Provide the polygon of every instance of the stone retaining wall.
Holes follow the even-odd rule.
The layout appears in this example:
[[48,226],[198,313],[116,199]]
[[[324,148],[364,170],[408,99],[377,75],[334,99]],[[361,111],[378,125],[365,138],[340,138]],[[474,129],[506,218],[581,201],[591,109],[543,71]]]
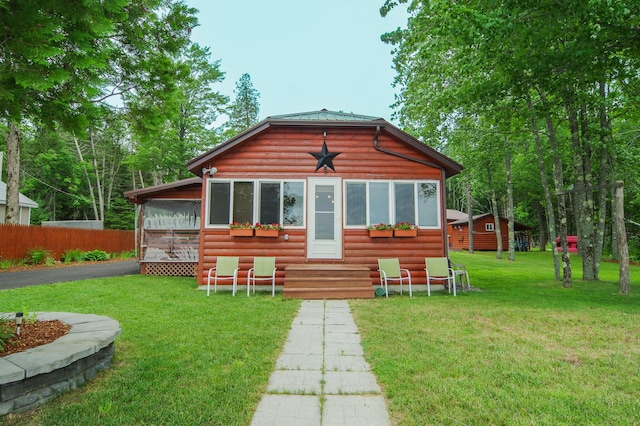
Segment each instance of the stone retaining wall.
[[115,350],[113,341],[122,332],[118,322],[108,317],[70,313],[37,313],[37,319],[45,321],[57,319],[72,326],[69,333],[51,343],[0,358],[0,416],[10,413],[30,410],[66,392],[75,389],[94,377],[100,372],[109,368]]

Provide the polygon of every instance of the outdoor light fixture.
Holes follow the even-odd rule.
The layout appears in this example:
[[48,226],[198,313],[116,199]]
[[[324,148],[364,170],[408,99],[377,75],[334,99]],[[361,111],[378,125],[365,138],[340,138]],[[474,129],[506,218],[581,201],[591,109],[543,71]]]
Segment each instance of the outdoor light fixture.
[[213,167],[212,167],[208,169],[205,167],[203,167],[202,170],[203,175],[208,174],[213,175],[217,172],[217,168]]
[[23,320],[23,316],[24,316],[23,312],[19,312],[15,314],[16,331],[16,335],[20,336],[20,328]]

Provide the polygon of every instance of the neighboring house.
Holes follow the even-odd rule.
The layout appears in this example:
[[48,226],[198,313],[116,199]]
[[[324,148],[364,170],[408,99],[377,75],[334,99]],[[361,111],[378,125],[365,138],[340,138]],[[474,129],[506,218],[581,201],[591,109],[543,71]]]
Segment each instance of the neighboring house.
[[[19,196],[19,219],[18,223],[22,225],[29,225],[30,221],[31,209],[38,208],[38,204],[32,200],[20,193]],[[0,223],[5,223],[6,207],[6,198],[7,188],[6,183],[0,180]]]
[[[416,283],[426,283],[424,257],[447,255],[444,180],[460,172],[462,166],[380,118],[322,110],[312,112],[269,117],[251,128],[189,162],[187,168],[201,178],[139,190],[130,191],[125,194],[130,200],[145,204],[143,217],[146,223],[148,204],[164,200],[188,199],[202,202],[198,225],[199,234],[197,280],[200,285],[206,283],[208,269],[215,266],[217,256],[240,256],[240,285],[246,284],[246,275],[254,256],[275,256],[277,260],[277,285],[285,284],[285,296],[290,281],[285,282],[287,267],[293,265],[331,265],[334,274],[347,265],[364,265],[370,284],[378,284],[377,258],[398,257],[403,268],[409,268]],[[417,236],[410,238],[371,238],[367,229],[370,224],[408,222],[419,225]],[[229,223],[280,223],[283,227],[277,238],[230,236]],[[142,242],[148,252],[150,245],[148,223],[141,226]]]
[[[489,213],[473,216],[474,246],[474,250],[497,250],[497,235],[495,231],[495,223],[493,215]],[[465,215],[465,218],[448,223],[449,242],[451,249],[464,250],[469,250],[469,239],[468,216]],[[514,221],[514,226],[516,245],[516,250],[525,251],[529,250],[530,244],[530,227]],[[508,250],[508,219],[500,217],[500,223],[501,237],[503,250]]]
[[464,212],[457,210],[451,209],[447,209],[446,211],[446,215],[447,223],[449,223],[461,220],[467,220],[468,218],[468,214]]

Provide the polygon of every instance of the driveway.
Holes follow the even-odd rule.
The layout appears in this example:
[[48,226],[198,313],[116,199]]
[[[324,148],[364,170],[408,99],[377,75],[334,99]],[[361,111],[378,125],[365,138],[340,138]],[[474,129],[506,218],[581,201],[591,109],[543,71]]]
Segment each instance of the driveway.
[[136,260],[86,264],[82,264],[75,266],[68,266],[57,268],[49,268],[29,270],[13,272],[0,272],[0,290],[6,289],[23,287],[35,285],[74,281],[87,279],[140,274],[140,266]]

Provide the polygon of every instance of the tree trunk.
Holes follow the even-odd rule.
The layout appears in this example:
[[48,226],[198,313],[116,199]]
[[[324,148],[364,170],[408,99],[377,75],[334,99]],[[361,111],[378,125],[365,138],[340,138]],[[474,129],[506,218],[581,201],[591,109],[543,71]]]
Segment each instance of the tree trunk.
[[73,139],[83,171],[84,172],[92,202],[92,206],[94,214],[94,218],[99,221],[98,209],[96,201],[96,197],[95,193],[84,159],[82,151],[79,145],[78,138],[73,136]]
[[487,164],[488,183],[490,191],[491,201],[491,207],[494,219],[494,233],[496,237],[497,246],[496,257],[498,259],[502,259],[502,250],[503,252],[501,233],[499,215],[496,195],[492,179],[491,167]]
[[20,219],[19,208],[19,192],[20,146],[21,134],[16,123],[10,120],[8,124],[9,125],[8,132],[6,139],[7,151],[7,178],[5,223],[10,224],[18,224]]
[[548,236],[551,241],[551,246],[554,262],[554,272],[555,280],[561,281],[560,268],[560,261],[556,241],[556,222],[553,202],[549,185],[547,180],[547,176],[539,130],[536,115],[530,97],[527,100],[531,116],[532,127],[538,160],[538,167],[545,200],[547,223],[547,228],[549,232]]
[[[549,241],[546,216],[543,210],[541,203],[537,200],[534,201],[536,211],[536,215],[538,224],[539,240],[539,251],[546,251],[546,245]],[[559,281],[559,275],[558,278]]]
[[565,100],[565,104],[571,135],[571,141],[573,154],[574,183],[576,192],[574,194],[577,219],[576,225],[578,232],[578,245],[582,257],[583,269],[583,280],[594,280],[594,250],[593,201],[591,191],[587,191],[585,187],[591,184],[586,178],[585,171],[585,163],[590,161],[580,141],[579,125],[577,113],[574,106],[570,100]]
[[[557,194],[558,200],[558,210],[559,234],[562,250],[562,269],[563,271],[562,284],[564,288],[568,288],[572,287],[572,272],[568,249],[567,236],[567,224],[566,201],[565,196],[562,192],[564,183],[562,164],[558,147],[556,131],[553,121],[550,115],[546,113],[545,120],[550,144],[553,156],[553,172],[554,188]],[[540,93],[542,102],[546,104],[546,97],[544,93]]]
[[508,260],[515,261],[515,243],[514,220],[513,190],[511,167],[511,153],[508,139],[505,135],[505,165],[507,185],[507,207],[508,229]]
[[[599,186],[602,187],[608,183],[608,170],[612,175],[615,165],[610,161],[610,157],[606,148],[606,141],[611,137],[611,128],[606,109],[605,102],[607,96],[605,83],[599,82],[599,92],[601,103],[599,111],[601,135],[600,140],[601,145],[600,152],[599,179]],[[607,195],[608,191],[604,189],[600,189],[598,195],[598,215],[596,227],[596,232],[594,245],[595,249],[595,262],[595,279],[599,279],[599,271],[604,243],[606,229]]]
[[[94,133],[90,132],[89,138],[92,155],[92,163],[94,171],[94,175],[96,180],[96,189],[98,200],[97,199],[98,209],[98,215],[96,218],[97,220],[104,221],[104,212],[105,208],[104,203],[104,198],[102,181],[100,176],[99,171],[95,146]],[[102,168],[104,171],[104,163]]]
[[[598,193],[598,216],[596,226],[596,232],[594,244],[594,279],[599,280],[599,268],[602,258],[606,225],[607,209],[607,189],[601,188]],[[608,167],[607,150],[603,147],[600,150],[600,157],[599,184],[601,187],[607,184],[608,178],[607,171]]]
[[615,221],[617,225],[618,241],[618,251],[620,256],[619,267],[619,294],[628,295],[631,293],[630,286],[629,254],[624,219],[624,189],[621,182],[619,182],[620,186],[616,187],[615,197],[616,205],[616,216]]
[[471,182],[470,175],[471,174],[467,173],[466,178],[467,207],[468,223],[468,230],[469,234],[468,238],[469,244],[469,254],[474,254],[474,237],[473,218],[472,203]]
[[[616,218],[618,217],[616,197],[615,195],[616,191],[615,186],[611,190],[611,215],[612,219],[611,240],[612,260],[619,260],[618,243],[618,238]],[[612,168],[610,175],[610,183],[615,183],[615,173]],[[613,164],[613,159],[611,159]]]

